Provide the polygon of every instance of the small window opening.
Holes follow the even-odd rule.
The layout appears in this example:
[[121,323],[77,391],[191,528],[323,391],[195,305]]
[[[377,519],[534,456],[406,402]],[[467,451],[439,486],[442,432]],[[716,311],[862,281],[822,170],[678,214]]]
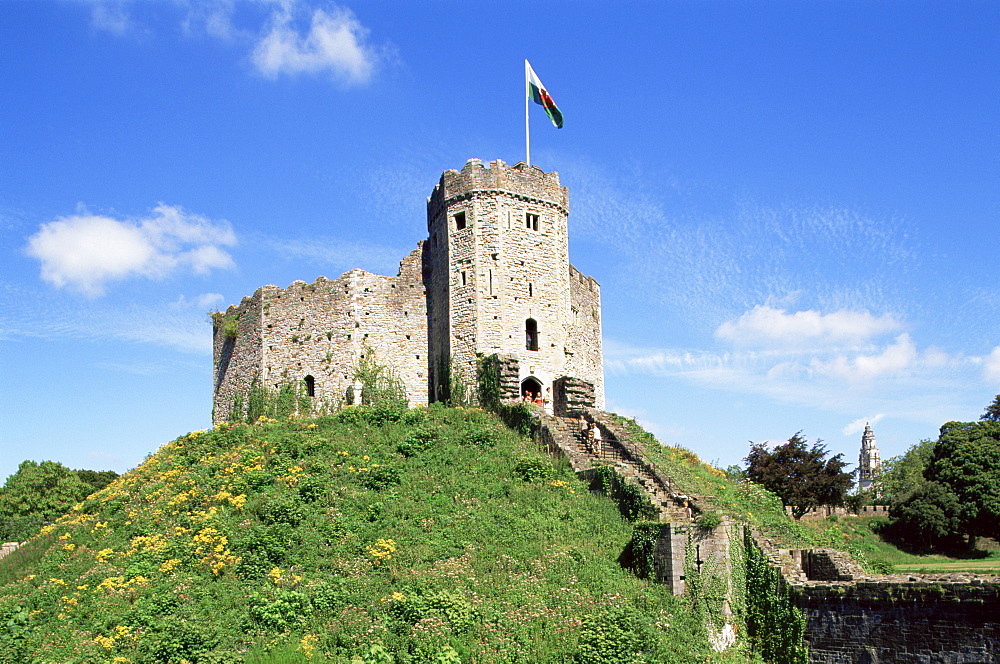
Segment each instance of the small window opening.
[[526,228],[534,231],[538,231],[539,225],[539,214],[527,213],[526,216]]
[[456,230],[462,230],[466,228],[466,216],[465,212],[457,212],[454,217]]
[[467,278],[466,271],[461,271],[461,278],[462,286],[468,285],[467,284]]
[[526,350],[534,351],[538,351],[538,335],[537,322],[533,319],[526,319],[525,330],[525,336]]
[[533,285],[530,281],[528,284],[528,293],[529,297],[533,296]]
[[304,379],[306,389],[306,393],[308,397],[315,397],[315,378],[311,375],[307,375]]

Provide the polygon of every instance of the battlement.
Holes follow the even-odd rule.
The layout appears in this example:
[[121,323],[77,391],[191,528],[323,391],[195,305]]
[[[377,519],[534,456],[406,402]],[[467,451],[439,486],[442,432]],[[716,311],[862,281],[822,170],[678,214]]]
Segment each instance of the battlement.
[[485,167],[479,159],[469,159],[461,171],[450,169],[443,173],[440,181],[427,199],[428,223],[436,218],[440,209],[456,199],[479,192],[505,193],[520,199],[556,206],[564,214],[568,214],[569,208],[568,189],[560,184],[558,172],[547,173],[536,166],[529,166],[521,161],[511,167],[498,158]]
[[487,165],[473,158],[460,170],[445,170],[428,200],[428,237],[401,261],[398,275],[389,278],[356,268],[332,280],[320,276],[312,284],[297,280],[285,288],[267,284],[224,314],[225,330],[215,329],[215,421],[227,420],[235,410],[246,409],[247,395],[254,385],[275,389],[284,381],[300,381],[315,402],[332,406],[351,402],[358,393],[354,371],[360,359],[373,355],[402,381],[411,405],[448,397],[453,375],[473,384],[477,354],[505,354],[522,360],[518,387],[550,394],[557,378],[572,377],[594,384],[596,404],[604,404],[599,284],[568,264],[568,190],[560,184],[559,175],[521,162],[511,166],[498,159]]

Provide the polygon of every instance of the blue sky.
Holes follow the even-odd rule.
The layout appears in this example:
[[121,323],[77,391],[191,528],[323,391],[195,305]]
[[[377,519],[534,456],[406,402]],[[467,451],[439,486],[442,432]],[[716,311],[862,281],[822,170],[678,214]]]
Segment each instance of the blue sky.
[[388,275],[425,234],[424,201],[445,168],[460,168],[468,158],[523,160],[523,59],[528,57],[565,115],[565,129],[555,130],[539,107],[532,108],[532,162],[559,174],[571,194],[571,261],[602,284],[608,409],[636,417],[669,443],[682,445],[723,466],[741,461],[750,441],[783,440],[800,430],[855,463],[864,421],[871,421],[884,459],[901,453],[949,420],[976,420],[1000,389],[1000,268],[995,258],[1000,197],[1000,5],[995,2],[324,2],[317,0],[7,0],[0,3],[0,396],[0,479],[25,459],[52,459],[77,468],[128,470],[168,439],[211,424],[211,329],[205,312],[237,302],[261,285],[336,276],[356,266]]

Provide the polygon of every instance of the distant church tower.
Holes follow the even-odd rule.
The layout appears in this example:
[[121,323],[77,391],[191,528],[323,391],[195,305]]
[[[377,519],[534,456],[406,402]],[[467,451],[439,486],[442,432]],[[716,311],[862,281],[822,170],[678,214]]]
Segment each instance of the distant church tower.
[[863,491],[871,488],[878,474],[881,463],[880,454],[876,444],[875,436],[870,426],[866,423],[862,439],[861,447],[858,466],[858,480],[859,490]]

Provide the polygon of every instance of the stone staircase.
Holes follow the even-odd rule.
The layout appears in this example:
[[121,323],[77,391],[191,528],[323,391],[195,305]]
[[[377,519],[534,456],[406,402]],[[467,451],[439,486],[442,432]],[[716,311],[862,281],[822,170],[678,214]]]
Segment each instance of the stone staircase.
[[677,493],[669,479],[650,465],[642,454],[641,450],[615,422],[605,413],[591,409],[583,411],[586,422],[596,422],[602,434],[602,442],[599,450],[592,450],[586,443],[581,432],[579,416],[552,416],[539,410],[538,415],[544,428],[548,428],[552,441],[568,459],[574,471],[584,479],[592,475],[594,467],[601,465],[612,465],[621,477],[638,485],[647,495],[651,503],[659,512],[659,521],[674,523],[692,523],[699,509],[694,505],[698,498]]

